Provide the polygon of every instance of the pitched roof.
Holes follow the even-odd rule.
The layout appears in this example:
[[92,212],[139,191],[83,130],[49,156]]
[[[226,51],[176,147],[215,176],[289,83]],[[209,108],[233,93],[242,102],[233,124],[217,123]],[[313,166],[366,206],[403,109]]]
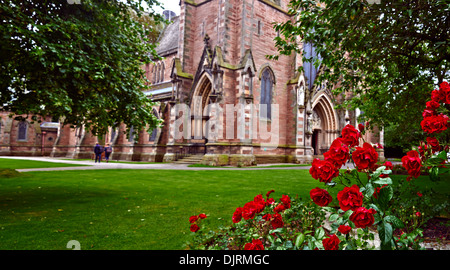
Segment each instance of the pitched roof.
[[172,53],[177,52],[178,48],[179,30],[179,16],[177,16],[172,18],[172,22],[166,26],[158,40],[158,45],[156,48],[157,53],[161,56],[164,56]]

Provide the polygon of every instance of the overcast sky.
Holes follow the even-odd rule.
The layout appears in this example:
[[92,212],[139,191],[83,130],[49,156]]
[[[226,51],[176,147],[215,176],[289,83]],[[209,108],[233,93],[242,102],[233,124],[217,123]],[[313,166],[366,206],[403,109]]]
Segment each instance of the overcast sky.
[[180,10],[179,3],[180,0],[160,0],[160,1],[163,5],[164,6],[164,10],[169,10],[173,11],[178,15],[180,14]]

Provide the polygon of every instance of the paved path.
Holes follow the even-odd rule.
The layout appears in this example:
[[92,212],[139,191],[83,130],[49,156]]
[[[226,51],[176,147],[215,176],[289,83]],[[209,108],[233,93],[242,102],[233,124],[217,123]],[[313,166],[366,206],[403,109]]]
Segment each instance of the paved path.
[[[231,167],[188,167],[188,164],[159,163],[152,164],[126,163],[105,163],[107,162],[96,163],[92,160],[86,160],[82,161],[76,160],[69,160],[62,158],[40,157],[31,157],[9,156],[0,156],[0,158],[15,159],[19,159],[40,161],[62,163],[67,163],[67,167],[38,168],[26,169],[16,169],[20,172],[39,171],[50,171],[73,170],[81,170],[104,169],[159,169],[182,170],[248,170],[271,169],[308,169],[311,167],[309,166],[281,167],[266,167],[273,165],[295,165],[293,164],[262,164],[258,166],[241,168]],[[71,164],[82,165],[88,165],[86,166],[70,166]]]

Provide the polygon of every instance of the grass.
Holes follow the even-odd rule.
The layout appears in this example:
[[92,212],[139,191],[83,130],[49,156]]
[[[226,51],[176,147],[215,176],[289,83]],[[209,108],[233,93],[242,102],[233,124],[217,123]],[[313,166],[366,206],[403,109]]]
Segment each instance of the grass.
[[5,158],[0,158],[0,169],[6,169],[4,168],[15,169],[21,169],[42,168],[63,167],[87,166],[88,165],[74,164],[63,163],[55,162],[37,161],[31,160],[11,159]]
[[[23,174],[19,177],[0,179],[0,249],[64,249],[68,240],[76,240],[80,242],[83,249],[178,249],[183,249],[190,233],[188,219],[191,215],[204,213],[208,215],[212,226],[230,223],[235,208],[242,205],[256,195],[274,188],[279,198],[283,194],[295,195],[299,193],[305,196],[315,182],[307,177],[307,171],[299,170],[294,173],[286,170],[268,171],[184,171],[152,170],[92,170],[87,171],[37,172]],[[301,182],[300,178],[309,179]]]
[[[46,172],[30,172],[7,178],[0,178],[0,250],[65,250],[67,242],[71,240],[79,241],[83,250],[182,250],[190,236],[188,219],[192,215],[203,213],[208,215],[207,221],[212,228],[222,225],[231,224],[231,217],[235,209],[250,200],[256,195],[274,189],[273,197],[277,199],[283,194],[309,199],[309,190],[322,184],[311,178],[307,170],[254,170],[250,171],[238,170],[223,171],[141,170],[112,170],[101,170]],[[449,194],[450,188],[447,180],[440,184],[428,183],[444,194]]]

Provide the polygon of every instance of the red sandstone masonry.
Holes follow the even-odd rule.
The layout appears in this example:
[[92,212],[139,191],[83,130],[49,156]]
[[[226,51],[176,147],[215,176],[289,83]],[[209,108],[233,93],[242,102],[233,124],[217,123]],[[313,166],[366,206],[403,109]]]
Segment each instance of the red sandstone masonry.
[[[297,110],[295,83],[286,84],[296,78],[296,68],[302,64],[301,56],[281,56],[278,61],[268,60],[265,55],[278,54],[273,41],[277,34],[273,28],[272,21],[282,22],[291,19],[286,13],[288,0],[279,0],[281,9],[268,4],[272,0],[190,0],[188,4],[185,0],[181,0],[181,6],[178,51],[169,55],[164,55],[164,59],[156,61],[156,65],[164,66],[163,78],[153,84],[153,90],[171,87],[170,75],[174,57],[179,57],[182,67],[180,71],[195,76],[198,69],[205,44],[203,36],[208,35],[210,47],[213,52],[217,45],[221,48],[223,59],[226,65],[221,67],[223,74],[223,94],[220,105],[239,103],[242,77],[241,61],[249,48],[255,65],[255,72],[252,82],[253,100],[249,99],[250,90],[247,84],[243,87],[249,101],[256,105],[260,103],[261,71],[267,67],[271,69],[275,78],[272,103],[279,105],[279,147],[275,149],[265,149],[258,146],[265,140],[255,139],[245,146],[240,146],[241,141],[236,138],[227,140],[225,132],[228,127],[224,127],[223,139],[216,141],[223,144],[216,147],[217,154],[240,154],[253,152],[259,163],[270,161],[291,162],[290,155],[303,155],[308,153],[309,148],[303,146],[312,140],[302,134],[307,126],[304,111]],[[162,160],[162,155],[167,152],[175,153],[178,149],[176,144],[172,147],[171,143],[187,143],[182,139],[173,142],[170,126],[174,119],[170,115],[170,103],[164,98],[160,107],[156,109],[165,124],[160,131],[158,146],[148,141],[149,133],[140,130],[141,137],[138,143],[129,142],[123,133],[125,126],[121,124],[117,139],[114,143],[113,159],[158,159]],[[92,152],[92,146],[99,139],[89,134],[80,137],[68,125],[61,128],[54,154],[62,156],[85,155]],[[10,151],[18,132],[13,127],[7,135],[4,131],[5,115],[0,113],[2,117],[2,130],[0,130],[0,150]],[[40,133],[30,133],[31,140],[14,149],[36,153]],[[180,102],[186,102],[194,86],[192,79],[182,78],[180,98]],[[330,108],[320,103],[315,110],[323,119],[333,114]],[[148,80],[153,81],[155,77],[155,64],[143,65]],[[367,139],[376,141],[379,137],[367,135]],[[322,130],[322,139],[331,135]],[[233,134],[237,134],[237,125],[235,121]],[[342,120],[343,112],[338,116],[338,122]],[[249,78],[245,76],[245,81],[249,83]],[[224,117],[224,124],[228,120]]]

